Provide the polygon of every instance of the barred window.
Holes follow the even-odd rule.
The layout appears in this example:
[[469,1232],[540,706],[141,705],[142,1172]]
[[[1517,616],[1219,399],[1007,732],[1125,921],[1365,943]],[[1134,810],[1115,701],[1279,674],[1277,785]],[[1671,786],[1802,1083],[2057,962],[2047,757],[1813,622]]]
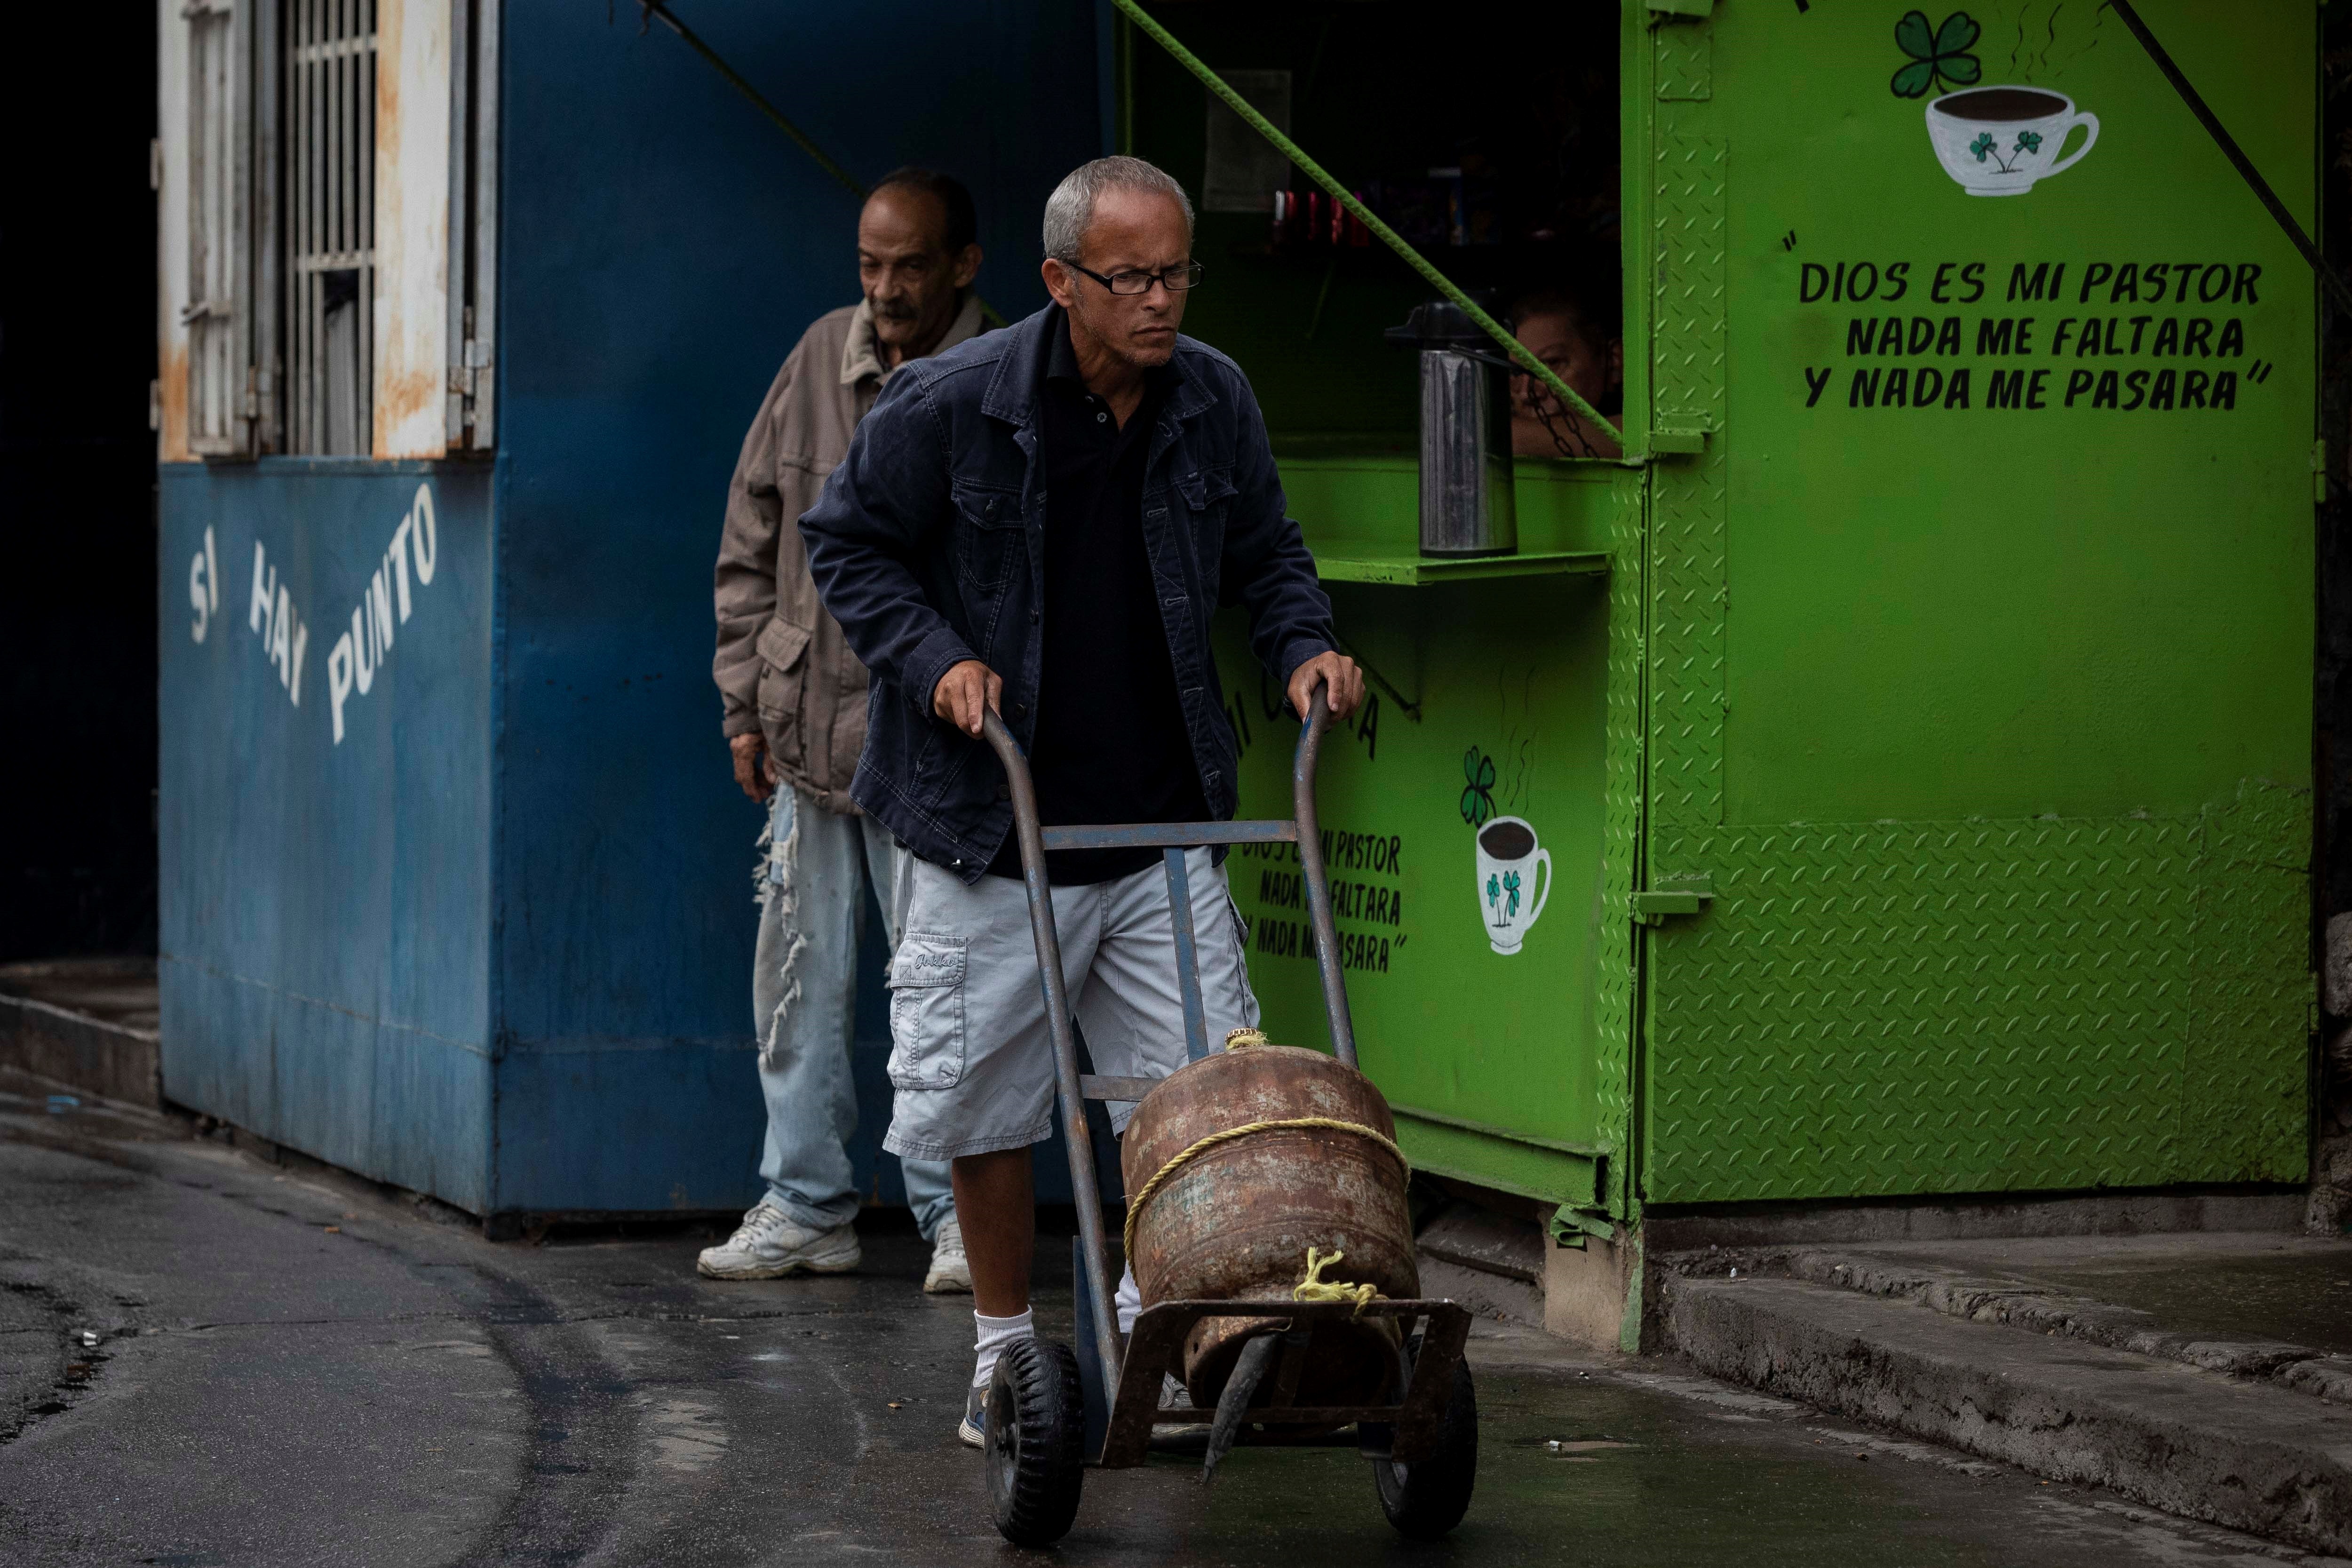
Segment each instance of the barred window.
[[[498,56],[501,0],[163,0],[161,158],[167,307],[161,353],[163,457],[236,459],[268,455],[428,457],[491,447],[495,321]],[[415,386],[422,371],[446,392],[428,408],[378,415],[378,384]],[[401,113],[380,119],[379,95]]]
[[366,454],[372,446],[373,331],[376,61],[375,0],[283,0],[285,183],[283,198],[285,451],[299,454]]

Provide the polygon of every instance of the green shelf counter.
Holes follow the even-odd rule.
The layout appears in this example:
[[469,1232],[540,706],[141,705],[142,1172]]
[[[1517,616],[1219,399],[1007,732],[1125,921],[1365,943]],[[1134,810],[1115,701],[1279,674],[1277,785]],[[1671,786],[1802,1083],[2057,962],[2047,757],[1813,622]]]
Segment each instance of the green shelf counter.
[[1318,574],[1325,581],[1412,586],[1480,579],[1559,574],[1605,574],[1611,567],[1611,556],[1601,552],[1542,552],[1466,558],[1423,557],[1413,546],[1398,547],[1382,542],[1309,538]]

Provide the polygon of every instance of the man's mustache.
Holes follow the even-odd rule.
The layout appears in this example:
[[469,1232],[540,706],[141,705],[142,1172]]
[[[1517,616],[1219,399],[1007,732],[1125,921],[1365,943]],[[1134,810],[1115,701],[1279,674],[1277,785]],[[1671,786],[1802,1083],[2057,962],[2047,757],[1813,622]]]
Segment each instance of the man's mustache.
[[916,307],[907,302],[877,300],[872,302],[874,315],[879,318],[897,321],[916,320],[919,312]]

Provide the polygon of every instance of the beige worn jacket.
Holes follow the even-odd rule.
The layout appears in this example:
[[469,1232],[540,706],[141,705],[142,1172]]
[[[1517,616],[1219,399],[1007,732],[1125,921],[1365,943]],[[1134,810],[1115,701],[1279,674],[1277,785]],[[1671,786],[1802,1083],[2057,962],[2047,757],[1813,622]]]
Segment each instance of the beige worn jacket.
[[[750,427],[730,488],[715,579],[717,644],[712,670],[722,699],[726,737],[761,731],[779,774],[835,813],[855,815],[848,791],[866,736],[868,677],[815,592],[796,520],[816,502],[826,477],[846,454],[856,425],[872,406],[887,374],[873,333],[871,308],[864,301],[826,313],[811,326],[785,362]],[[982,320],[977,297],[970,295],[938,348],[942,351],[978,334]]]

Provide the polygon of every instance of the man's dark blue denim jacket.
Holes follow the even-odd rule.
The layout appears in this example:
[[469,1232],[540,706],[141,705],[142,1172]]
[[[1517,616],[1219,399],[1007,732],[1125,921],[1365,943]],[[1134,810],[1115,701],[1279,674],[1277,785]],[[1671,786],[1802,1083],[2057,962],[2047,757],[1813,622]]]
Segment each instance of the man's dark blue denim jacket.
[[[1039,393],[1046,331],[1063,320],[1054,308],[896,370],[801,525],[819,595],[871,674],[868,733],[851,791],[855,802],[921,857],[976,881],[1002,845],[1012,823],[1002,768],[992,751],[931,713],[933,688],[951,665],[977,658],[1003,679],[1003,718],[1025,749],[1034,732],[1041,650],[1045,497],[1037,467]],[[1210,616],[1222,603],[1246,606],[1254,651],[1280,684],[1304,661],[1333,647],[1329,605],[1297,524],[1289,520],[1260,410],[1243,372],[1222,353],[1179,335],[1170,386],[1147,449],[1142,521],[1185,723],[1212,816],[1228,819],[1236,806],[1236,749],[1211,648]]]

